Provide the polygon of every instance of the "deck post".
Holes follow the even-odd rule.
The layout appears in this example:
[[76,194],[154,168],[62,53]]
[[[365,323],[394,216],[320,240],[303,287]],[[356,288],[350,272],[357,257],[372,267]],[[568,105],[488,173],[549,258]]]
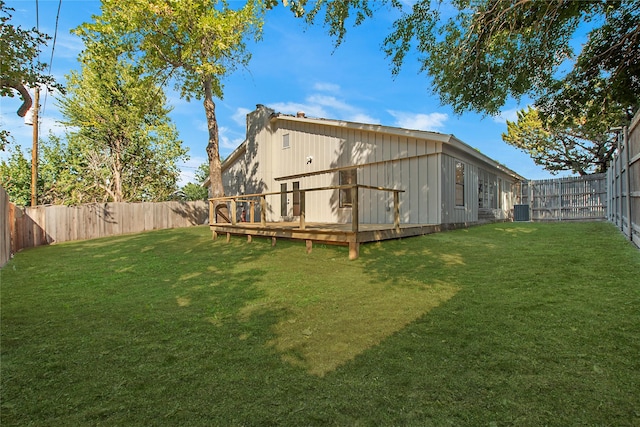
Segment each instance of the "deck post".
[[311,240],[306,240],[306,253],[309,254],[312,252],[313,241]]
[[358,191],[358,187],[359,186],[355,185],[350,189],[351,193],[351,197],[352,207],[351,205],[352,213],[352,231],[357,233],[359,228],[359,214]]
[[215,209],[214,202],[211,200],[209,200],[209,225],[212,225],[214,222],[214,213]]
[[254,222],[255,216],[255,200],[254,202],[253,200],[249,202],[250,206],[249,211],[249,222],[252,223]]
[[226,242],[229,243],[231,239],[231,233],[227,232],[226,235]]
[[305,192],[306,191],[302,190],[299,192],[300,202],[300,229],[303,230],[306,228],[306,199]]
[[400,232],[400,216],[399,211],[400,213],[399,206],[399,191],[395,190],[397,191],[394,191],[394,225],[396,232]]
[[356,240],[349,242],[349,258],[350,260],[354,260],[358,258],[359,256],[359,242]]
[[262,195],[260,198],[260,208],[261,220],[261,224],[263,227],[266,226],[266,196]]
[[231,219],[230,217],[231,223],[232,225],[236,225],[237,221],[237,203],[235,197],[233,200],[232,198],[230,202],[231,208]]

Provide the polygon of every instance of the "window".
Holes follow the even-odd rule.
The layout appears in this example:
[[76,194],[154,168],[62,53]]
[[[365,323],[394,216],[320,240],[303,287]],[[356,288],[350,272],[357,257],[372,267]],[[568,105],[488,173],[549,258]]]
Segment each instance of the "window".
[[[339,185],[349,185],[357,183],[357,169],[339,170]],[[347,188],[345,189],[340,189],[340,197],[339,203],[341,208],[351,207],[353,202],[352,197],[351,188]]]
[[290,134],[285,134],[283,135],[282,144],[282,148],[285,149],[290,148],[289,135]]
[[464,181],[465,183],[464,174],[464,164],[461,162],[456,162],[455,181],[455,204],[457,207],[461,207],[465,206],[464,193]]

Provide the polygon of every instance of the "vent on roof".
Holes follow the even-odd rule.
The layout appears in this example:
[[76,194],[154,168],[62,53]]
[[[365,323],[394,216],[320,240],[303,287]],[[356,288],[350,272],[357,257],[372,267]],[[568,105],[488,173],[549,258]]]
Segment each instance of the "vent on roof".
[[302,111],[298,111],[296,115],[296,117],[301,118],[302,118],[306,117],[305,113]]

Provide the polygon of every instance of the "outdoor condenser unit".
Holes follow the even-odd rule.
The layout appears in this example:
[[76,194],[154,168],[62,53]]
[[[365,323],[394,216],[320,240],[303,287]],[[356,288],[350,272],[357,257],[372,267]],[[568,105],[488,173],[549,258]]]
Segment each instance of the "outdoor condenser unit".
[[530,221],[529,209],[529,205],[527,204],[517,204],[515,205],[514,206],[514,221]]

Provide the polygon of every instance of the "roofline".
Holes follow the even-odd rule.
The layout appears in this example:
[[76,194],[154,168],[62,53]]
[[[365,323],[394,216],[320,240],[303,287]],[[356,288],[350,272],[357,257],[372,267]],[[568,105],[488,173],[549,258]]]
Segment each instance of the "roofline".
[[511,169],[486,155],[469,145],[459,139],[453,135],[451,135],[451,142],[448,143],[453,147],[457,148],[465,153],[476,157],[492,166],[517,179],[522,181],[526,181],[527,179]]
[[429,131],[413,130],[376,124],[369,124],[329,119],[302,117],[288,115],[276,113],[271,116],[271,121],[283,120],[284,121],[299,122],[315,124],[371,132],[384,133],[392,135],[412,137],[418,139],[427,139],[439,142],[448,143],[453,135]]
[[[246,151],[246,146],[247,140],[245,140],[221,163],[221,173],[226,169],[225,165],[230,164],[236,160],[242,154]],[[206,177],[206,178],[201,185],[203,187],[208,187],[210,184],[210,175]]]

